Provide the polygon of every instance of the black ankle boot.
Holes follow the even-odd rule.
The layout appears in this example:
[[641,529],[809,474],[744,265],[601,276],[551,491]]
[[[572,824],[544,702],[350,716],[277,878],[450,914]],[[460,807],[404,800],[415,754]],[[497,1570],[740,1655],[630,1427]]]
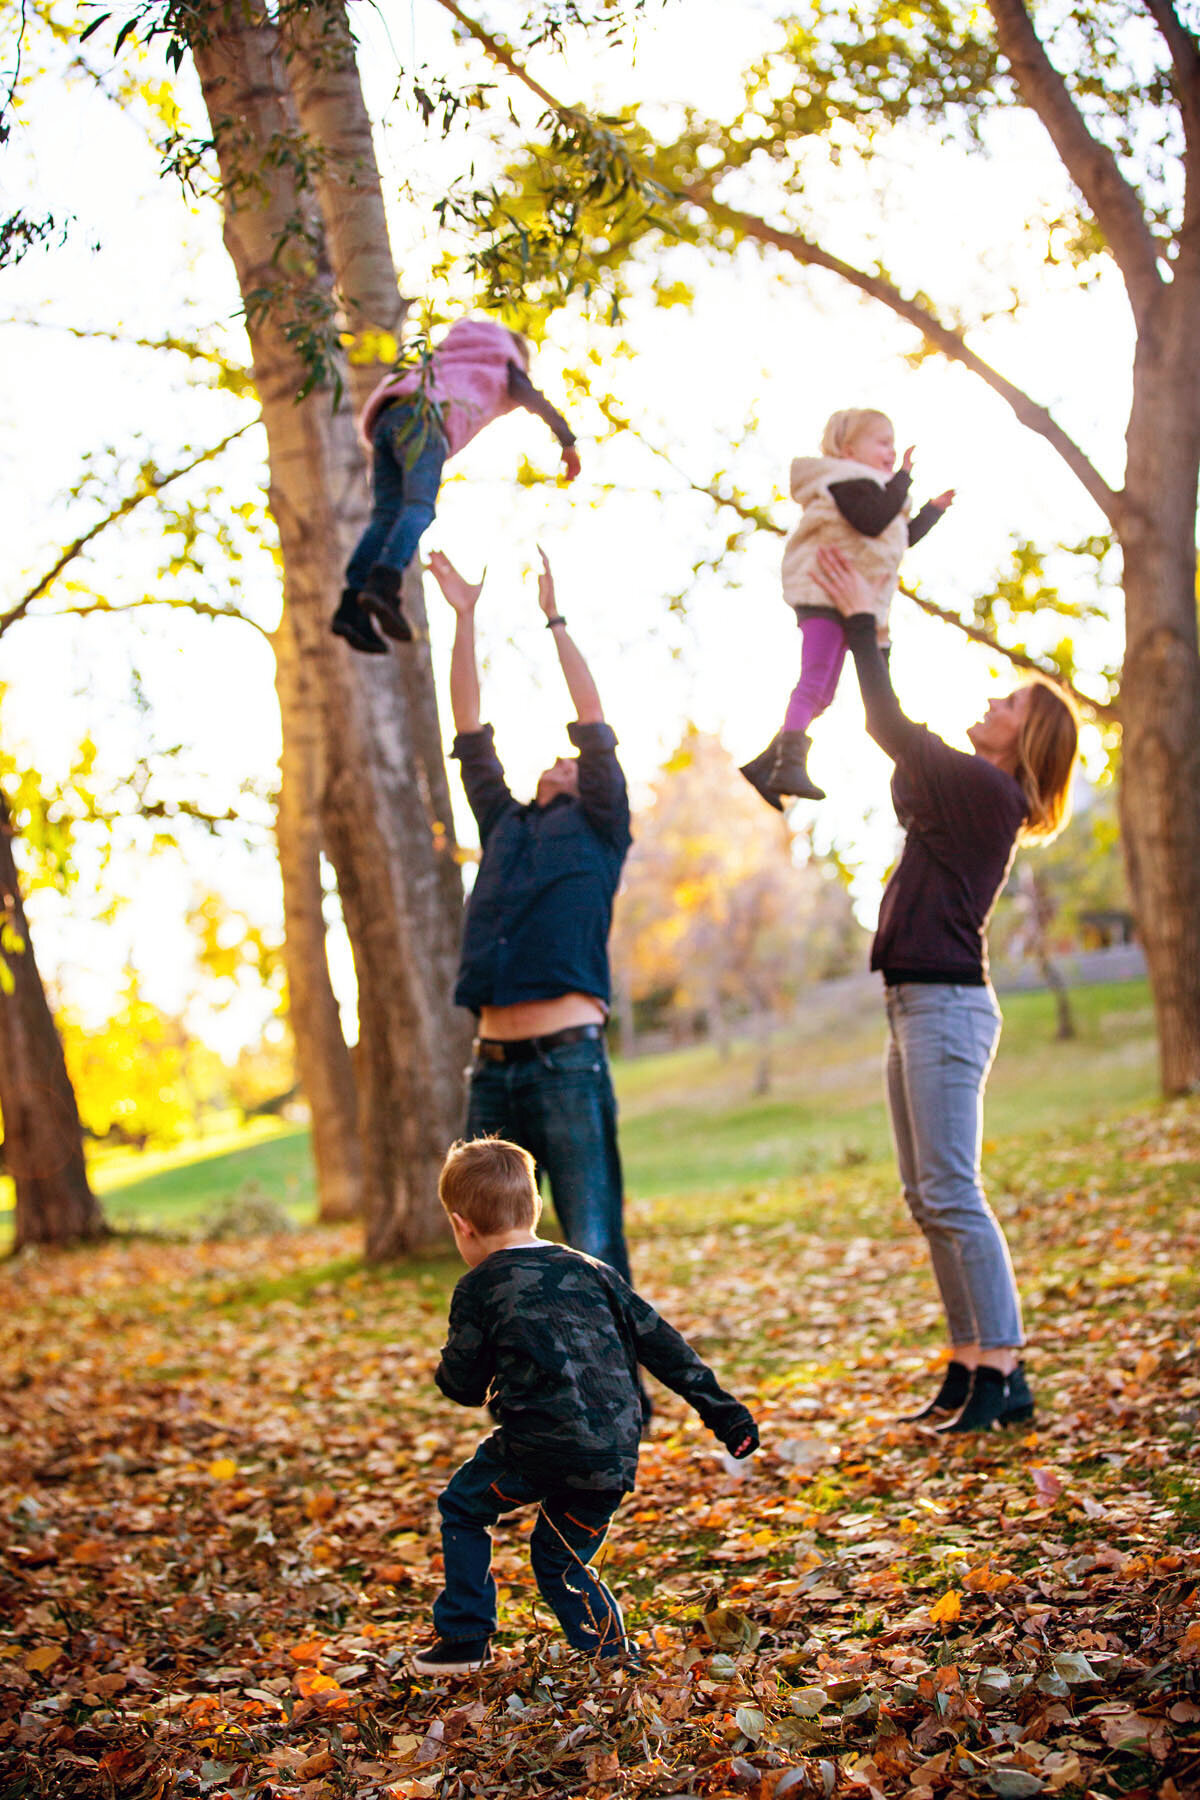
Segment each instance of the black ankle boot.
[[936,1422],[948,1419],[962,1408],[967,1400],[971,1386],[971,1370],[965,1365],[952,1359],[946,1367],[941,1385],[933,1400],[917,1412],[902,1417],[896,1422],[904,1424],[923,1422],[929,1420]]
[[974,1371],[969,1396],[957,1418],[936,1428],[939,1435],[953,1435],[992,1431],[1003,1427],[1006,1422],[1005,1413],[1010,1378],[998,1370],[981,1364]]
[[378,619],[381,628],[388,636],[399,642],[411,642],[413,637],[412,629],[402,610],[401,597],[402,573],[385,565],[376,564],[368,571],[360,596],[362,605]]
[[1007,1378],[1005,1400],[1000,1419],[1001,1425],[1007,1427],[1032,1421],[1035,1413],[1034,1398],[1028,1382],[1023,1362],[1017,1365]]
[[769,789],[769,777],[775,761],[778,738],[778,733],[764,751],[740,767],[740,772],[770,806],[780,813],[784,810],[781,799]]
[[344,639],[355,649],[366,654],[382,655],[388,653],[386,643],[376,630],[369,615],[363,610],[356,591],[347,587],[342,593],[339,605],[331,622],[330,630]]
[[813,783],[807,772],[807,756],[811,741],[804,732],[783,730],[776,741],[775,758],[768,778],[767,789],[770,794],[790,796],[810,800],[824,800],[825,792]]

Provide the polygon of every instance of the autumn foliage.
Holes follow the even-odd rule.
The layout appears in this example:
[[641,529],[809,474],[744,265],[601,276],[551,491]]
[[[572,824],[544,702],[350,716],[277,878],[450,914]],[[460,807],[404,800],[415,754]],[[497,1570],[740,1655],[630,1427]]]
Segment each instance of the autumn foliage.
[[1200,1379],[1195,1321],[1200,1109],[1190,1104],[1118,1120],[1073,1144],[1048,1135],[993,1151],[993,1194],[1026,1279],[1041,1417],[1028,1434],[949,1444],[890,1422],[932,1383],[937,1302],[889,1181],[860,1169],[820,1176],[802,1190],[718,1198],[700,1224],[648,1235],[636,1201],[630,1216],[640,1282],[761,1416],[765,1450],[736,1477],[684,1406],[661,1392],[638,1488],[619,1513],[604,1565],[643,1651],[643,1667],[602,1674],[569,1653],[531,1586],[525,1514],[496,1535],[502,1622],[496,1666],[481,1678],[444,1684],[406,1674],[405,1646],[426,1640],[440,1570],[432,1500],[481,1421],[441,1401],[430,1381],[454,1266],[419,1262],[385,1278],[360,1269],[352,1232],[324,1230],[274,1242],[189,1246],[130,1241],[16,1264],[3,1275],[0,1795],[112,1800],[386,1797],[669,1795],[941,1800],[943,1796],[1182,1799],[1200,1775],[1200,1572],[1195,1425]]

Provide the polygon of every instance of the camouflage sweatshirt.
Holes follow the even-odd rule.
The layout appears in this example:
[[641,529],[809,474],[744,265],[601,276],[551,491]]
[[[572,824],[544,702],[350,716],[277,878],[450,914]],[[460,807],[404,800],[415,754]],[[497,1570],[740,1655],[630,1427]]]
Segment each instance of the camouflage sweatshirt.
[[751,1413],[718,1385],[713,1373],[676,1330],[604,1263],[555,1243],[497,1250],[459,1280],[452,1297],[448,1338],[434,1379],[444,1394],[464,1406],[487,1404],[497,1424],[496,1448],[530,1474],[552,1476],[555,1485],[587,1489],[633,1488],[643,1419],[636,1372],[639,1364],[689,1402],[715,1436],[732,1449],[756,1431]]

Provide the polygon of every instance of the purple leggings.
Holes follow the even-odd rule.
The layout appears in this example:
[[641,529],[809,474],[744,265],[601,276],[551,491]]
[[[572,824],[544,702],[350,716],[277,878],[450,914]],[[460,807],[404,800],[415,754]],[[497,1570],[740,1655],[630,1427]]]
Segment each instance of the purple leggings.
[[802,662],[800,678],[789,699],[783,726],[784,731],[805,731],[811,722],[827,709],[835,694],[847,650],[845,631],[840,620],[817,616],[798,619],[802,638]]

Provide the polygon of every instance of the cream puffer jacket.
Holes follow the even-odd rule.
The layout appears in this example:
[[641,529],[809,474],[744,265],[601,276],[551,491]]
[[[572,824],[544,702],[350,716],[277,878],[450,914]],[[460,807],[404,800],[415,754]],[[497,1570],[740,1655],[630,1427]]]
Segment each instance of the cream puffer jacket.
[[790,606],[831,606],[830,598],[815,578],[817,551],[823,544],[841,549],[869,583],[873,610],[880,632],[885,632],[901,559],[908,545],[909,499],[881,534],[873,538],[860,533],[843,518],[828,490],[832,484],[868,477],[883,488],[889,478],[879,470],[845,457],[800,457],[791,462],[791,496],[804,507],[802,518],[789,538],[782,559],[783,596]]

